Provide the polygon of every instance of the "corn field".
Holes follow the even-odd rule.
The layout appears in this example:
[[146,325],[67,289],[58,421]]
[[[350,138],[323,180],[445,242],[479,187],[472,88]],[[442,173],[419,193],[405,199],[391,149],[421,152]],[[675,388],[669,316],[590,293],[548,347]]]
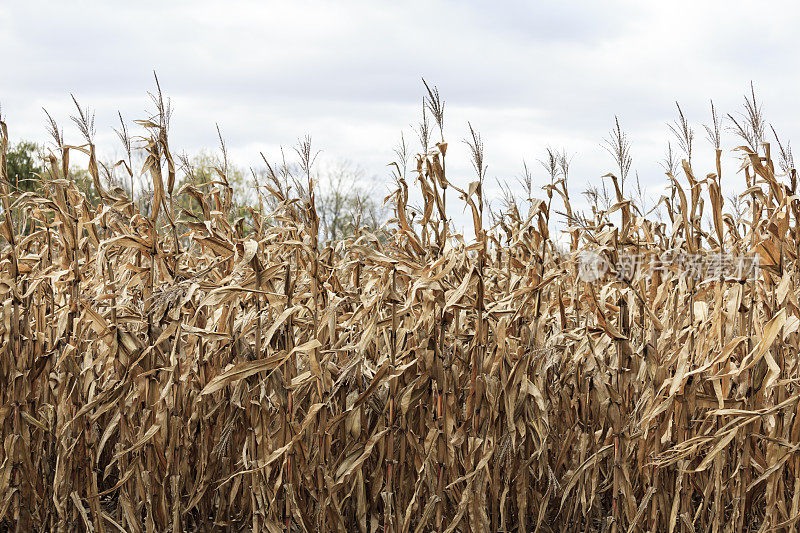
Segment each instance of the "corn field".
[[[469,143],[477,178],[446,175],[447,142],[426,142],[406,174],[397,163],[396,189],[386,199],[392,216],[381,231],[361,229],[340,242],[320,243],[310,146],[300,150],[302,195],[266,185],[270,210],[252,208],[246,221],[227,217],[233,197],[222,167],[215,182],[178,189],[164,113],[139,123],[147,132],[133,148],[143,154],[143,168],[118,167],[149,176],[154,194],[144,210],[124,189],[104,186],[90,130],[81,146],[58,139],[37,192],[16,191],[5,172],[8,126],[0,122],[0,182],[3,187],[0,250],[0,531],[234,531],[451,532],[482,531],[798,531],[800,516],[800,283],[796,270],[800,251],[800,200],[794,168],[777,172],[768,142],[738,148],[743,168],[723,172],[723,149],[698,178],[690,155],[667,172],[671,193],[660,201],[666,220],[650,218],[628,195],[624,179],[630,166],[623,136],[617,138],[619,170],[603,178],[612,188],[611,205],[583,215],[571,206],[566,174],[543,187],[545,199],[508,203],[500,216],[488,216],[482,142],[471,126]],[[758,277],[720,274],[698,280],[674,263],[663,269],[648,268],[667,254],[758,258]],[[91,205],[69,177],[70,154],[84,153],[100,204]],[[453,232],[447,213],[467,208],[476,238],[467,240]],[[581,275],[581,258],[593,253],[610,272],[592,281]],[[735,181],[743,183],[740,212],[722,194]],[[412,215],[409,187],[418,187],[423,206]],[[441,128],[441,109],[435,89],[427,101]],[[196,213],[178,208],[182,194],[198,204]],[[630,256],[641,262],[633,269],[617,268]],[[556,236],[556,218],[568,221]]]

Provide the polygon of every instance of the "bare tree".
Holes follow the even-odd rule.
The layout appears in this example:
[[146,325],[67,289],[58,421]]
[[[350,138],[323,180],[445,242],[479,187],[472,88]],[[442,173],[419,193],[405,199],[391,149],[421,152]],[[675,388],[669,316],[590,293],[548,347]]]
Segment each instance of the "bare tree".
[[367,178],[362,168],[345,159],[319,172],[317,177],[318,189],[316,202],[322,228],[322,233],[327,240],[334,241],[347,237],[360,227],[376,231],[384,219],[384,213],[379,200],[372,193],[375,178]]

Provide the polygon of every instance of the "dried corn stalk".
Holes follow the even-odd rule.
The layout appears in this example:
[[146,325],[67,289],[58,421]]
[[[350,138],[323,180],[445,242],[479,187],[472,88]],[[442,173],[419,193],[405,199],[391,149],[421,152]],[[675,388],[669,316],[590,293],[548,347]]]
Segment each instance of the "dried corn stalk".
[[[320,246],[310,173],[303,203],[275,191],[275,213],[254,213],[247,233],[224,216],[231,202],[227,179],[182,191],[201,204],[199,218],[178,215],[174,200],[175,171],[164,120],[146,120],[145,167],[156,193],[146,215],[119,190],[98,190],[103,203],[95,209],[67,177],[69,145],[52,154],[42,193],[13,193],[5,176],[6,125],[1,123],[0,319],[0,528],[51,531],[169,531],[223,529],[266,531],[527,531],[531,530],[694,531],[797,530],[800,513],[800,413],[797,255],[800,250],[800,211],[793,169],[789,187],[777,177],[769,153],[744,152],[751,220],[734,219],[722,203],[719,150],[714,175],[699,181],[686,161],[681,176],[670,174],[674,200],[666,203],[672,228],[640,216],[613,175],[617,204],[589,219],[573,217],[565,182],[553,185],[570,213],[570,253],[561,252],[549,232],[552,203],[532,200],[526,215],[512,204],[494,228],[484,228],[483,153],[476,133],[470,142],[479,179],[462,191],[444,176],[445,139],[416,158],[424,205],[421,220],[412,225],[404,176],[389,199],[397,216],[381,238],[363,231],[342,242]],[[584,282],[578,261],[587,251],[615,266],[633,254],[650,266],[666,254],[724,253],[761,259],[758,279],[719,275],[699,282],[677,268],[635,270]],[[448,229],[444,192],[449,187],[460,195],[474,216],[476,243],[468,246]],[[701,226],[705,194],[712,211],[713,231]],[[100,188],[92,144],[90,173]],[[441,113],[438,95],[431,92],[431,107]],[[621,211],[621,227],[610,223],[613,212]]]

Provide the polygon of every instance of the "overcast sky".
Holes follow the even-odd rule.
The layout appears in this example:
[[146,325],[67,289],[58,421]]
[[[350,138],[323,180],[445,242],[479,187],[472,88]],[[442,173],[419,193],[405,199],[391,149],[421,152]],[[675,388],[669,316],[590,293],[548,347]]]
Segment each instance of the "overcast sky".
[[[751,2],[584,2],[547,1],[543,2],[383,2],[366,2],[34,2],[0,3],[0,101],[12,138],[46,141],[43,106],[65,127],[68,140],[80,141],[68,118],[73,111],[69,93],[96,111],[97,141],[109,159],[119,154],[112,131],[118,110],[129,120],[145,117],[155,69],[174,108],[171,145],[190,152],[217,146],[215,124],[220,124],[233,159],[243,166],[256,164],[262,151],[270,158],[309,133],[324,165],[346,157],[386,183],[400,131],[413,141],[424,89],[420,77],[438,86],[445,101],[445,137],[449,141],[448,170],[450,181],[463,185],[474,179],[463,140],[469,120],[484,138],[489,180],[512,180],[521,173],[523,159],[535,165],[548,145],[574,153],[571,187],[573,198],[613,168],[613,160],[600,147],[617,114],[632,143],[633,167],[656,199],[664,179],[659,164],[670,136],[666,123],[675,118],[677,99],[697,131],[696,175],[714,170],[702,125],[709,120],[709,98],[724,112],[737,112],[752,79],[767,117],[784,138],[800,135],[800,113],[795,89],[800,83],[796,30],[800,8],[796,2],[772,2],[768,11]],[[733,186],[738,179],[731,164],[724,186]],[[545,182],[544,172],[533,167],[537,185]],[[729,135],[723,140],[728,150],[739,144]]]

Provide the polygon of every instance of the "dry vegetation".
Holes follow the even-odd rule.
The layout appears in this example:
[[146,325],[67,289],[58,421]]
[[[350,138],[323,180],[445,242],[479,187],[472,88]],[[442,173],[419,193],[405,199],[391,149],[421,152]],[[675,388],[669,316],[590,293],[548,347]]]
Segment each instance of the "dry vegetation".
[[[299,146],[299,198],[276,179],[264,187],[275,212],[252,210],[244,223],[226,217],[232,201],[223,166],[214,182],[175,190],[177,168],[170,151],[163,105],[153,119],[139,123],[147,133],[132,149],[143,151],[154,194],[145,213],[120,189],[105,189],[97,164],[89,116],[79,117],[86,143],[70,147],[58,132],[40,193],[12,191],[0,157],[2,196],[0,268],[0,530],[125,531],[243,530],[264,531],[741,531],[775,528],[796,531],[800,510],[800,425],[798,263],[800,248],[800,202],[789,152],[781,147],[783,172],[776,171],[755,100],[749,116],[734,123],[749,145],[741,148],[743,168],[726,179],[746,181],[746,191],[736,203],[724,199],[718,117],[707,130],[717,152],[715,172],[700,180],[692,171],[692,131],[681,114],[674,128],[686,160],[676,165],[671,149],[667,164],[672,193],[660,203],[666,223],[650,220],[628,195],[623,180],[631,169],[627,140],[618,125],[607,143],[618,164],[608,210],[597,200],[590,215],[573,212],[567,189],[568,160],[552,152],[545,162],[552,171],[545,200],[507,201],[502,216],[484,214],[485,165],[480,137],[470,128],[469,142],[478,178],[462,191],[445,177],[445,141],[434,142],[426,119],[420,129],[424,148],[410,171],[424,198],[416,219],[410,215],[404,147],[398,151],[397,188],[388,199],[393,218],[379,235],[363,231],[333,244],[320,243],[309,144]],[[645,268],[587,283],[577,275],[580,253],[591,248],[615,264],[628,255],[651,259],[665,252],[760,256],[761,270],[756,282],[728,275],[696,280],[678,268],[654,272]],[[72,153],[85,152],[100,205],[95,208],[66,176]],[[449,230],[446,201],[472,212],[476,239],[469,244]],[[569,222],[566,245],[560,248],[551,232],[559,207]],[[443,109],[435,89],[429,92],[426,108],[441,132]],[[178,193],[194,197],[197,213],[178,210]],[[8,146],[7,126],[2,122],[2,150]]]

